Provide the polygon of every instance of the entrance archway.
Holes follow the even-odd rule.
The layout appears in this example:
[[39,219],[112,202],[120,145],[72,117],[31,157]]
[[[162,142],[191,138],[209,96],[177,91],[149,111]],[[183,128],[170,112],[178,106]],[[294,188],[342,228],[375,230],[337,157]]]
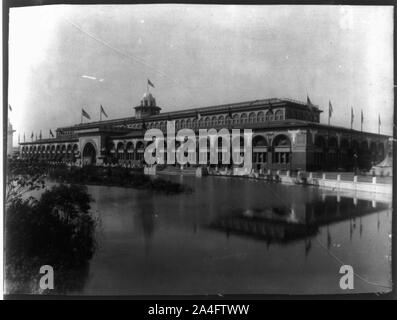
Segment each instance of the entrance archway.
[[255,170],[262,173],[266,166],[268,161],[267,157],[268,147],[268,143],[265,137],[260,135],[258,135],[253,138],[253,156],[252,156],[254,167]]
[[83,165],[92,165],[96,164],[96,149],[92,143],[88,142],[84,147],[83,152]]

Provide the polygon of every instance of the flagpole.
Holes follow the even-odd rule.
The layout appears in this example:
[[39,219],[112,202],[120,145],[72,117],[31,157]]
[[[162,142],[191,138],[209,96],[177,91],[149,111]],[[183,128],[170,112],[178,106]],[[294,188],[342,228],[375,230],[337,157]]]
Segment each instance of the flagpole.
[[363,132],[363,124],[364,118],[362,108],[361,110],[361,132]]
[[102,114],[101,105],[100,108],[100,123],[102,120]]
[[361,109],[361,132],[363,132],[363,112]]

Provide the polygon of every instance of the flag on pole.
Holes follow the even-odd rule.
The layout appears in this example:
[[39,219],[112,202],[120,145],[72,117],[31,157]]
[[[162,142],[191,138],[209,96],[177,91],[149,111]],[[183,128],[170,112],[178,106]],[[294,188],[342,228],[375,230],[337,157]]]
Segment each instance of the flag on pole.
[[310,113],[312,120],[312,121],[316,121],[316,108],[315,106],[311,101],[308,95],[307,96],[307,105],[310,112]]
[[329,101],[329,118],[333,117],[332,116],[333,111],[333,107],[330,100]]
[[105,111],[102,105],[100,105],[100,109],[101,115],[103,114],[107,119],[108,117],[108,116]]
[[148,84],[148,85],[154,88],[155,88],[154,84],[148,79],[147,78]]
[[381,124],[380,114],[378,114],[378,134],[380,134],[380,130]]
[[90,115],[83,109],[82,110],[82,117],[84,117],[88,119],[91,119]]
[[352,106],[351,108],[351,129],[353,126],[354,118],[354,114]]
[[40,130],[39,138],[41,141],[42,137],[42,130]]
[[315,107],[314,105],[311,101],[308,95],[307,96],[307,106],[313,111]]
[[7,106],[9,107],[9,111],[12,111],[12,108],[10,104]]
[[51,137],[55,138],[54,137],[54,135],[51,129],[50,129],[49,133]]
[[361,108],[361,132],[363,128],[364,117],[363,112],[363,111]]
[[332,116],[333,111],[333,107],[330,100],[329,101],[329,114],[328,121],[328,125],[330,125],[330,119]]

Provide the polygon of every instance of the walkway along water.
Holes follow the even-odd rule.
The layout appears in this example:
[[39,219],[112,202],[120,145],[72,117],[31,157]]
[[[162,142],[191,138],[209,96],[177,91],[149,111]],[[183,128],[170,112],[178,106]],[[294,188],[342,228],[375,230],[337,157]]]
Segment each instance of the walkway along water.
[[217,176],[240,177],[262,180],[275,181],[287,184],[314,185],[319,187],[331,189],[335,191],[346,190],[361,192],[367,192],[379,194],[392,195],[392,177],[362,176],[355,175],[352,173],[345,173],[331,172],[325,173],[278,171],[268,171],[267,174],[248,173],[237,170],[224,170],[196,168],[181,168],[168,166],[162,170],[156,170],[155,166],[145,168],[145,173],[151,175],[161,174],[174,175],[201,176],[205,174]]

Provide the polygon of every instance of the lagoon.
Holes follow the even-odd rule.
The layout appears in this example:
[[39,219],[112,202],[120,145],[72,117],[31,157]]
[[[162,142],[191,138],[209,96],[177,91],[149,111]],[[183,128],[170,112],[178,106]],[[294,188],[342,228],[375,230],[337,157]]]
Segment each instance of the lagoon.
[[[203,177],[171,176],[167,179],[187,184],[195,190],[189,194],[165,195],[143,190],[101,186],[89,186],[88,191],[93,196],[92,208],[99,221],[97,232],[98,249],[91,261],[78,288],[71,286],[69,293],[89,295],[137,295],[274,294],[308,294],[331,293],[386,292],[391,289],[391,226],[392,212],[390,202],[371,199],[371,195],[343,194],[308,186],[284,185],[254,180],[223,177]],[[343,291],[339,285],[339,269],[343,264],[352,265],[355,273],[354,290]]]

